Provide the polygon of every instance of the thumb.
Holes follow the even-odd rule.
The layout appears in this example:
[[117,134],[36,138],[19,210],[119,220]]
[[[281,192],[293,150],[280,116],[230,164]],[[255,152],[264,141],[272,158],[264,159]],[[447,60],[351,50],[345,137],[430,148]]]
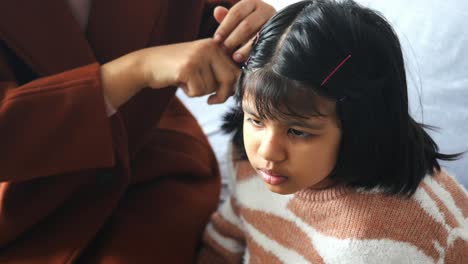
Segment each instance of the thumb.
[[222,6],[218,6],[214,9],[213,14],[213,15],[216,21],[220,24],[226,16],[228,12],[228,9]]

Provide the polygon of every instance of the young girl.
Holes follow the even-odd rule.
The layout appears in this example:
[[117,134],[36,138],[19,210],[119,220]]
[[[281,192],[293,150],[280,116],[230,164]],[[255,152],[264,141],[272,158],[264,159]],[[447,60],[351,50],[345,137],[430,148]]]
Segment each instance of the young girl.
[[268,22],[260,32],[253,46],[252,53],[241,74],[236,95],[239,107],[229,116],[225,129],[234,131],[236,181],[230,199],[224,203],[207,227],[199,259],[200,263],[376,263],[468,263],[468,199],[466,191],[454,179],[441,170],[438,160],[450,160],[459,156],[439,154],[437,146],[424,129],[409,116],[404,63],[398,39],[389,24],[380,15],[351,1],[339,2],[315,0],[296,3],[281,11]]

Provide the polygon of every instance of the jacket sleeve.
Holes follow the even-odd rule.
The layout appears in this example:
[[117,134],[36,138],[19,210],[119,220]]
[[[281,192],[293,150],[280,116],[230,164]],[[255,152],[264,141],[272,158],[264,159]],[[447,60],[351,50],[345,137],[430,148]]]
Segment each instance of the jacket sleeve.
[[211,220],[207,226],[203,238],[203,244],[198,257],[198,263],[204,264],[209,263],[241,263],[245,248],[245,240],[243,228],[239,213],[239,208],[235,199],[232,195],[231,198],[225,201],[218,211],[212,215]]
[[0,181],[22,181],[38,177],[94,168],[109,167],[114,164],[114,155],[110,124],[106,114],[104,99],[100,83],[99,64],[92,64],[54,75],[42,78],[20,86],[10,79],[0,76]]

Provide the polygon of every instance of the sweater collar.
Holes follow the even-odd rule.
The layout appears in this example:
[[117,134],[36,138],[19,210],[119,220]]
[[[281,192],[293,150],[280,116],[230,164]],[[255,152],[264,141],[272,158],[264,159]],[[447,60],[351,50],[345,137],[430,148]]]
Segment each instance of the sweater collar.
[[334,200],[344,196],[352,192],[353,192],[353,188],[342,185],[339,185],[319,190],[315,189],[309,188],[301,190],[295,193],[295,196],[300,199],[312,202],[322,202]]

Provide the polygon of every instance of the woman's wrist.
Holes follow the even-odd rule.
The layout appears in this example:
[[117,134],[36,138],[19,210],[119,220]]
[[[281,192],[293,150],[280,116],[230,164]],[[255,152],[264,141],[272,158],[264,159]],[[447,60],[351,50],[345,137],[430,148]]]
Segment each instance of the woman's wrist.
[[101,66],[101,80],[103,92],[105,97],[112,106],[117,109],[126,102],[143,88],[144,88],[146,83],[145,76],[140,63],[137,52],[126,55],[105,64]]

